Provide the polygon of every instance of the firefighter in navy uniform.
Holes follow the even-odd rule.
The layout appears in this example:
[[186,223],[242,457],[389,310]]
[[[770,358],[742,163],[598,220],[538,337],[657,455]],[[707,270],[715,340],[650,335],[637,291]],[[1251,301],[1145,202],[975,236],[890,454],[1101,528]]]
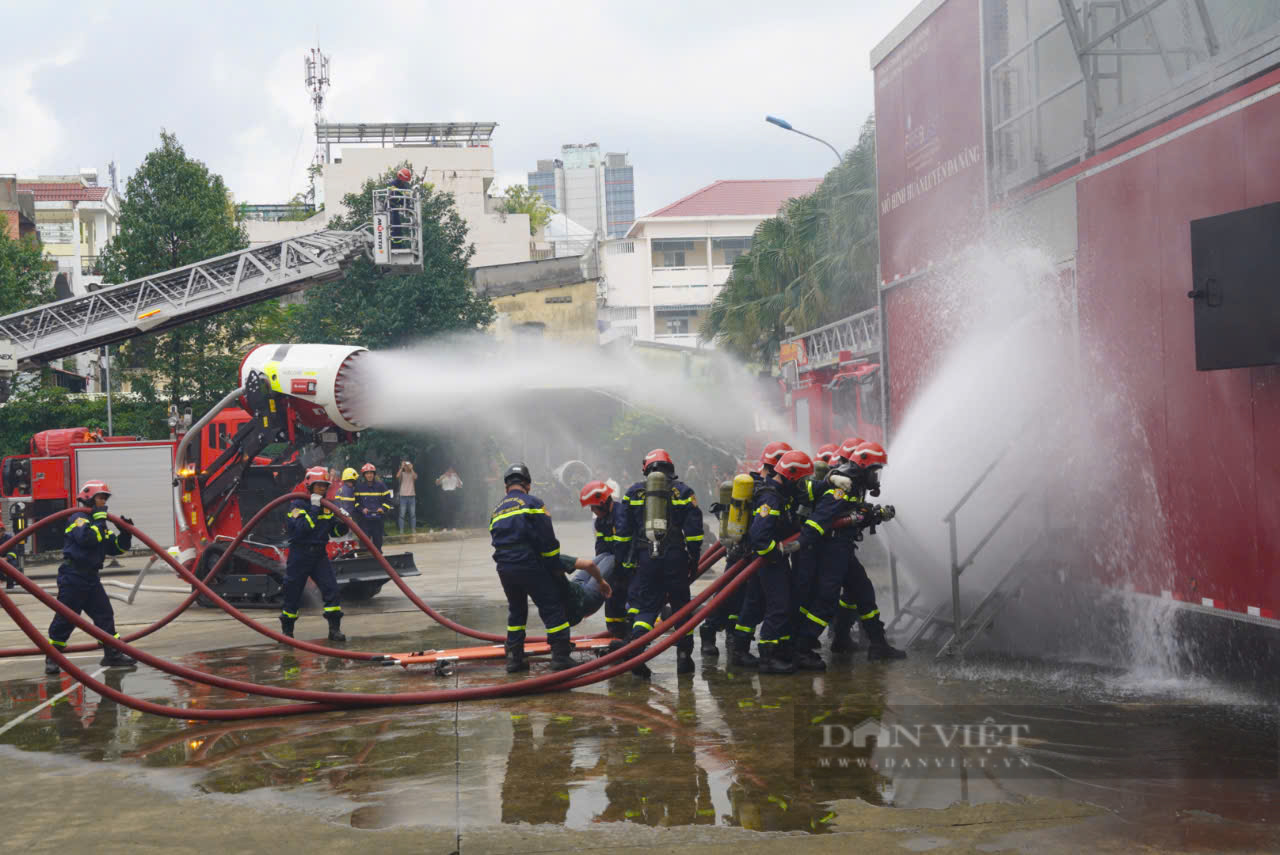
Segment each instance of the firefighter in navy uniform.
[[357,513],[353,516],[359,526],[369,537],[378,551],[381,552],[384,534],[384,516],[395,509],[391,503],[392,491],[376,476],[376,467],[371,463],[366,463],[361,468],[362,479],[356,484],[354,494]]
[[[831,648],[832,653],[843,653],[857,651],[859,644],[852,634],[855,608],[840,600],[838,609],[828,631],[832,639]],[[841,442],[829,463],[834,468],[840,468],[846,475],[857,474],[850,461],[853,452],[866,441],[859,437],[850,437]],[[848,528],[840,534],[849,541],[848,547],[851,552],[854,548],[854,541],[861,536],[858,528]],[[861,501],[861,494],[851,487],[848,491],[853,499]]]
[[[117,637],[112,606],[99,577],[106,556],[125,555],[132,545],[129,532],[108,530],[107,501],[111,494],[108,484],[99,480],[89,480],[83,485],[76,498],[81,509],[67,517],[62,562],[57,571],[58,600],[78,614],[84,611],[99,629]],[[56,614],[49,627],[48,638],[53,647],[63,650],[74,627],[70,620]],[[109,667],[135,666],[137,661],[120,651],[107,646],[100,664]],[[52,658],[46,657],[45,674],[56,675],[60,668]]]
[[580,491],[580,505],[591,509],[593,516],[593,525],[595,538],[595,563],[602,573],[611,580],[612,592],[604,605],[606,628],[615,639],[624,640],[628,636],[627,595],[633,568],[625,567],[619,557],[619,551],[629,551],[630,538],[620,539],[617,533],[618,519],[622,506],[613,500],[612,491],[602,480],[588,482]]
[[327,554],[327,545],[330,538],[344,535],[347,529],[338,516],[320,504],[330,485],[326,468],[318,466],[307,470],[303,482],[303,489],[310,494],[308,499],[293,499],[286,516],[289,551],[286,566],[280,622],[282,634],[292,637],[303,590],[309,577],[314,580],[321,594],[324,605],[323,612],[329,627],[328,640],[345,641],[346,637],[341,631],[342,614],[339,587]]
[[[675,477],[675,464],[664,449],[655,449],[645,456],[642,467],[646,480],[638,482],[628,489],[623,500],[625,506],[618,520],[617,535],[629,539],[630,552],[636,565],[628,596],[632,640],[651,630],[664,604],[669,604],[674,613],[691,600],[689,578],[700,557],[703,539],[702,515],[693,490]],[[677,641],[677,675],[694,673],[692,634],[688,634]],[[665,491],[662,495],[649,495],[648,482],[657,480],[664,481]],[[633,674],[646,679],[652,674],[645,663],[633,669]],[[655,543],[650,537],[659,537],[659,520],[665,531]],[[665,479],[654,479],[659,472]]]
[[354,517],[356,509],[356,487],[359,475],[354,468],[348,467],[343,470],[341,477],[342,482],[333,499],[336,505],[349,517]]
[[734,664],[749,668],[753,664],[748,650],[756,624],[760,624],[759,657],[754,664],[763,673],[793,673],[796,669],[782,649],[786,640],[790,614],[790,582],[787,555],[798,548],[798,543],[781,544],[783,540],[796,532],[796,525],[791,511],[801,480],[813,473],[813,464],[805,452],[789,451],[781,456],[753,497],[753,512],[747,535],[749,554],[763,558],[764,563],[747,583],[748,590],[739,622],[733,630],[731,652]]
[[524,653],[529,599],[532,599],[545,626],[552,655],[550,668],[557,671],[572,667],[570,629],[566,606],[559,542],[556,538],[551,518],[541,500],[529,494],[532,478],[525,464],[518,463],[508,467],[503,480],[508,492],[493,510],[489,527],[498,575],[508,602],[508,614],[506,648],[506,672],[515,673],[529,668]]
[[[740,620],[740,615],[749,584],[739,586],[724,602],[709,619],[699,627],[701,656],[711,658],[718,657],[719,653],[715,643],[717,632],[726,631],[726,646],[730,651],[730,666],[756,668],[756,658],[747,651],[745,656],[735,656],[732,642],[734,629]],[[783,454],[792,449],[785,441],[772,441],[765,446],[762,452],[759,471],[749,471],[757,489],[763,484],[766,476],[774,472],[774,467]],[[749,554],[745,544],[739,544],[726,551],[725,567],[731,567]],[[725,508],[722,513],[729,512]]]
[[[869,640],[868,661],[905,659],[906,653],[893,647],[888,643],[876,600],[875,589],[864,567],[857,558],[855,549],[849,551],[849,562],[839,601],[840,612],[858,620]],[[887,454],[879,443],[864,441],[849,454],[850,472],[853,476],[852,491],[862,508],[862,521],[857,527],[856,540],[861,540],[861,529],[869,529],[873,534],[876,526],[894,518],[896,511],[892,505],[869,505],[864,501],[868,492],[874,497],[880,494],[879,472],[887,462]]]

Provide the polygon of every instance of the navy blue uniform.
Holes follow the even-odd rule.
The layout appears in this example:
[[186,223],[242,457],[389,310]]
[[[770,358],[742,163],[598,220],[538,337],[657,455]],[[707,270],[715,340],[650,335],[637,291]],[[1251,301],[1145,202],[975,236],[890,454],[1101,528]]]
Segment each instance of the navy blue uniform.
[[629,622],[627,615],[627,595],[635,564],[629,561],[631,536],[618,536],[618,525],[625,506],[621,503],[610,500],[607,512],[594,518],[595,549],[596,563],[601,566],[601,556],[609,556],[611,565],[617,570],[609,581],[612,593],[605,603],[605,616],[606,628],[615,636],[621,638],[626,636]]
[[371,483],[363,478],[356,483],[354,492],[355,506],[357,513],[353,514],[359,526],[368,536],[378,550],[382,550],[384,531],[384,516],[395,509],[391,502],[393,492],[382,482],[375,478]]
[[[800,550],[791,555],[791,571],[789,579],[789,592],[791,608],[787,632],[792,635],[797,628],[798,621],[803,619],[801,607],[809,601],[818,582],[818,558],[816,549],[802,537]],[[817,507],[829,486],[826,481],[810,477],[798,481],[792,507],[794,524],[803,532],[806,528],[805,521],[813,517]]]
[[355,482],[348,481],[344,481],[335,493],[333,500],[335,504],[349,516],[354,517],[356,509],[355,489],[356,485]]
[[841,588],[854,558],[854,528],[835,529],[835,522],[842,517],[856,515],[860,504],[856,497],[840,489],[832,487],[824,491],[811,514],[802,527],[800,555],[811,555],[816,575],[807,597],[798,604],[799,619],[796,633],[804,639],[816,640],[835,616]]
[[[65,529],[63,560],[57,572],[58,593],[57,599],[77,613],[85,612],[99,629],[116,636],[113,610],[99,577],[105,557],[125,554],[131,546],[131,535],[126,532],[119,533],[109,530],[106,509],[85,510],[72,514]],[[64,648],[73,628],[72,622],[56,614],[49,627],[49,640],[55,647]]]
[[552,522],[541,500],[518,489],[511,489],[493,511],[489,528],[498,575],[508,602],[507,640],[508,650],[522,650],[526,632],[529,599],[533,600],[551,641],[561,637],[567,639],[570,625],[565,604],[564,570],[559,559],[560,545],[555,535]]
[[795,532],[793,518],[781,484],[775,478],[767,478],[753,497],[753,513],[747,534],[748,555],[763,558],[765,562],[747,583],[747,592],[736,632],[752,636],[755,625],[760,624],[759,646],[776,645],[788,638],[787,629],[790,608],[789,569],[786,557],[780,550],[780,542]]
[[322,596],[326,616],[341,613],[339,588],[326,549],[329,538],[344,535],[347,529],[335,514],[327,508],[313,506],[305,499],[294,499],[287,514],[287,535],[289,546],[283,592],[282,617],[296,621],[302,592],[309,577],[314,580]]
[[[864,567],[856,556],[856,541],[860,536],[860,527],[849,527],[837,533],[833,540],[847,544],[847,558],[838,606],[851,619],[855,617],[872,642],[883,641],[885,632],[876,598],[874,585],[870,580]],[[861,510],[869,508],[865,503],[865,494],[858,494],[849,498]]]
[[[617,536],[629,539],[631,559],[637,564],[628,597],[633,637],[651,630],[664,603],[669,603],[673,612],[683,607],[691,598],[689,577],[701,554],[703,535],[702,515],[694,491],[676,478],[672,482],[667,535],[659,545],[658,554],[655,558],[644,530],[645,482],[638,482],[628,489],[622,501],[623,507],[618,519]],[[691,634],[677,641],[677,651],[690,652],[693,642]]]

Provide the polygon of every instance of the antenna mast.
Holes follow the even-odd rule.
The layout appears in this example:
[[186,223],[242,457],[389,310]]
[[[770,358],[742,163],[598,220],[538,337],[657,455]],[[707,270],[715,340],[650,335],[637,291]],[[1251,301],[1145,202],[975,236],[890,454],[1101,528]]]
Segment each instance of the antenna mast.
[[304,58],[305,85],[309,93],[314,109],[314,119],[317,135],[317,142],[311,165],[308,171],[310,178],[310,189],[309,194],[311,203],[317,206],[323,201],[316,198],[316,178],[324,164],[328,162],[327,151],[319,143],[319,127],[323,120],[323,104],[330,85],[330,57],[323,54],[318,46],[311,49]]

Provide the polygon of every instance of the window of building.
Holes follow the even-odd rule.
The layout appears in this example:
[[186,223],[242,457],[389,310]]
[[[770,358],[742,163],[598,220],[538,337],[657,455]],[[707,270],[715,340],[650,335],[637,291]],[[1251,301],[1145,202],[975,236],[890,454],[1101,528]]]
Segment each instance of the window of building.
[[652,246],[655,266],[668,268],[687,267],[688,255],[695,249],[695,242],[691,240],[660,239],[652,241]]
[[719,266],[732,266],[737,259],[748,252],[751,246],[751,237],[728,237],[726,238],[713,238],[712,247],[715,258],[714,265]]

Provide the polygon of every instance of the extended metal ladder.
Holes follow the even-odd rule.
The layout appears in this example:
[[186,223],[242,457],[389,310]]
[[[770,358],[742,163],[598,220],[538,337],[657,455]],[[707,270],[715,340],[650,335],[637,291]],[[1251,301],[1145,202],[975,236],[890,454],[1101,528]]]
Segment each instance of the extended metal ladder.
[[[167,329],[190,321],[299,290],[336,278],[358,257],[370,255],[375,242],[374,230],[368,226],[356,231],[326,230],[233,252],[204,261],[5,316],[0,318],[0,342],[7,338],[19,371],[39,363]],[[407,243],[374,262],[388,270],[422,269],[422,245],[420,199],[416,191],[389,189],[373,193],[387,205],[395,205],[397,233]]]
[[854,358],[879,352],[881,344],[878,308],[873,308],[786,340],[783,344],[801,342],[803,346],[808,368],[818,367],[838,361],[842,352],[848,352]]

